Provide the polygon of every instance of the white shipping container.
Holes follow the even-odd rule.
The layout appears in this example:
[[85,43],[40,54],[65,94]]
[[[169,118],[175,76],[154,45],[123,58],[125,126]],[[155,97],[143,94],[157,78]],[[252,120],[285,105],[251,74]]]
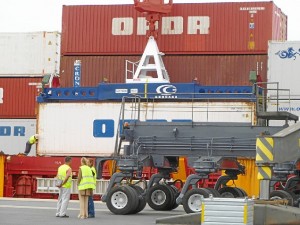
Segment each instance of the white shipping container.
[[[279,82],[279,89],[290,89],[290,95],[300,95],[300,90],[299,86],[300,80],[300,41],[292,41],[278,42],[270,41],[268,47],[268,73],[267,71],[268,82]],[[276,84],[270,84],[267,88],[276,88]],[[285,95],[289,95],[289,91],[282,91],[281,94]],[[269,91],[269,95],[274,95],[277,93],[274,91]]]
[[60,51],[60,43],[61,37],[60,33],[56,32],[31,32],[29,33],[0,33],[0,76],[12,77],[33,76],[41,76],[45,74],[59,73]]
[[[116,135],[118,130],[121,102],[112,103],[99,102],[97,103],[43,103],[39,105],[38,124],[39,141],[37,154],[42,155],[64,156],[67,155],[80,156],[84,155],[89,156],[109,156],[114,152]],[[157,103],[142,103],[140,111],[141,113],[140,121],[151,120],[153,121],[162,120],[170,122],[175,121],[214,122],[243,122],[255,124],[254,116],[255,108],[255,103],[235,102],[171,102],[161,102]],[[125,120],[136,119],[136,114],[132,109],[133,105],[128,103],[125,108]]]
[[[300,117],[300,90],[299,86],[300,80],[300,41],[291,41],[279,42],[269,41],[268,58],[268,71],[267,73],[269,85],[268,83],[268,88],[273,90],[268,90],[268,94],[267,111],[284,111],[289,112],[296,115]],[[279,125],[283,125],[286,121],[277,121],[273,120],[268,123],[273,126]],[[293,121],[289,121],[288,124],[293,124]],[[279,88],[279,91],[275,90],[275,89]],[[278,101],[273,99],[277,99],[278,97]]]
[[[25,149],[26,142],[28,141],[29,137],[35,134],[36,132],[36,120],[34,119],[0,119],[0,151],[2,151],[6,154],[10,155],[14,155],[19,153],[23,153]],[[30,156],[36,155],[36,147],[34,144],[31,149]]]
[[[271,111],[288,112],[298,116],[300,119],[300,95],[292,95],[291,98],[293,100],[287,100],[289,99],[283,100],[281,100],[277,102],[276,100],[269,100],[267,103],[268,110]],[[274,126],[281,126],[285,124],[285,121],[280,120],[280,121],[273,120],[269,122],[269,125]],[[288,121],[289,126],[290,125],[294,124],[294,121]],[[294,100],[297,99],[299,100]]]

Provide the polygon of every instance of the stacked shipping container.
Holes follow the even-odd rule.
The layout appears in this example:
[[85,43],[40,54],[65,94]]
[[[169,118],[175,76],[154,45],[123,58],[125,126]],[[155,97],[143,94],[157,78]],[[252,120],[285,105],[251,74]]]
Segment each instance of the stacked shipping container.
[[[254,55],[248,54],[242,55],[168,55],[163,58],[165,66],[167,69],[170,76],[171,82],[180,83],[190,82],[196,77],[198,78],[198,82],[203,85],[249,85],[249,71],[256,70],[257,64],[263,69],[259,68],[261,77],[266,78],[267,55],[261,54],[256,54]],[[103,80],[103,78],[107,78],[112,83],[125,83],[125,61],[127,60],[137,62],[140,58],[140,56],[126,55],[128,56],[83,56],[61,56],[61,85],[65,87],[73,86],[73,65],[75,60],[81,60],[81,74],[81,86],[95,86]]]
[[[196,76],[202,85],[249,85],[249,72],[254,70],[258,72],[266,82],[268,40],[286,40],[287,28],[287,18],[273,2],[248,2],[246,3],[217,3],[195,4],[174,4],[172,12],[162,17],[157,27],[159,32],[157,42],[160,50],[166,54],[164,58],[165,64],[171,78],[171,82],[189,82]],[[145,16],[134,9],[133,5],[105,5],[101,6],[63,6],[61,76],[63,86],[72,86],[73,67],[74,59],[82,60],[82,86],[96,86],[105,76],[111,83],[124,82],[125,72],[125,60],[138,61],[147,42],[146,35],[147,26]]]
[[[267,105],[270,111],[286,111],[294,114],[300,117],[300,97],[299,84],[297,81],[299,80],[300,62],[300,41],[293,41],[277,42],[271,41],[273,42],[269,42],[268,61],[268,81],[271,82],[268,87],[274,89],[279,88],[280,90],[278,93],[274,90],[268,93],[269,96]],[[270,121],[271,125],[283,125],[286,121]],[[280,101],[276,100],[278,94]],[[291,124],[295,122],[290,121]]]
[[[16,154],[24,151],[25,143],[29,137],[36,132],[36,109],[37,111],[36,97],[40,91],[42,77],[47,74],[59,73],[60,47],[60,34],[57,32],[34,32],[32,33],[0,33],[0,60],[1,64],[0,69],[0,133],[1,151],[7,154]],[[35,156],[35,146],[30,154]]]

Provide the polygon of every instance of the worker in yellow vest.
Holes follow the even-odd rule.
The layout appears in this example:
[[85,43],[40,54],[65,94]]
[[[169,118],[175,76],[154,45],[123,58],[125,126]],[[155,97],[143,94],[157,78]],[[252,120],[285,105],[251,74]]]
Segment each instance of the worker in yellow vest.
[[94,186],[94,179],[91,168],[88,165],[88,159],[84,157],[81,160],[81,165],[79,169],[78,176],[78,185],[79,195],[80,209],[80,213],[77,218],[84,219],[88,218],[88,197],[92,195]]
[[[94,206],[93,195],[91,195],[90,197],[89,195],[88,202],[88,218],[94,218],[95,216],[95,211]],[[88,164],[92,171],[94,184],[93,190],[95,190],[96,186],[96,179],[97,175],[96,170],[94,166],[94,161],[93,159],[89,159],[89,163]]]
[[72,182],[72,171],[71,166],[72,158],[68,156],[69,157],[65,157],[65,164],[62,165],[58,168],[57,179],[62,181],[56,186],[59,188],[59,195],[57,205],[56,217],[64,218],[68,218],[69,217],[66,213],[70,198]]
[[38,142],[38,138],[39,138],[38,134],[34,134],[36,135],[31,136],[27,142],[26,141],[26,145],[25,149],[24,154],[27,155],[30,153],[32,145],[37,143]]

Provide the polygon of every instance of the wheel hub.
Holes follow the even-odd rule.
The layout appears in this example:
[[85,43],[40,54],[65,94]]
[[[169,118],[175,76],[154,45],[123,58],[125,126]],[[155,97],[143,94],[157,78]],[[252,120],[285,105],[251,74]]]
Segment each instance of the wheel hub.
[[193,194],[195,195],[191,195],[188,201],[188,204],[189,208],[195,212],[200,212],[202,204],[201,197],[201,195],[197,194]]
[[151,196],[151,199],[154,204],[158,205],[162,205],[166,200],[166,195],[163,191],[159,190],[157,190],[153,192]]
[[120,191],[118,191],[114,193],[111,198],[112,206],[113,204],[115,208],[121,209],[125,207],[128,203],[128,199],[126,194]]

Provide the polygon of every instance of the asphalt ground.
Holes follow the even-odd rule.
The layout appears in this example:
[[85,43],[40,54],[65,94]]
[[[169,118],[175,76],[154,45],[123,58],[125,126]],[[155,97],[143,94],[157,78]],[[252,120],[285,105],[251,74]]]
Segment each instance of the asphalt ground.
[[145,209],[138,214],[130,215],[116,215],[112,213],[107,209],[106,204],[100,201],[95,201],[95,210],[96,218],[78,219],[77,216],[79,213],[79,200],[71,200],[68,207],[68,212],[69,218],[59,218],[55,217],[56,205],[57,200],[34,199],[4,198],[0,198],[0,225],[54,225],[58,224],[63,225],[103,225],[151,225],[156,224],[156,219],[170,216],[186,214],[181,206],[171,211],[156,211],[152,209],[147,205]]

